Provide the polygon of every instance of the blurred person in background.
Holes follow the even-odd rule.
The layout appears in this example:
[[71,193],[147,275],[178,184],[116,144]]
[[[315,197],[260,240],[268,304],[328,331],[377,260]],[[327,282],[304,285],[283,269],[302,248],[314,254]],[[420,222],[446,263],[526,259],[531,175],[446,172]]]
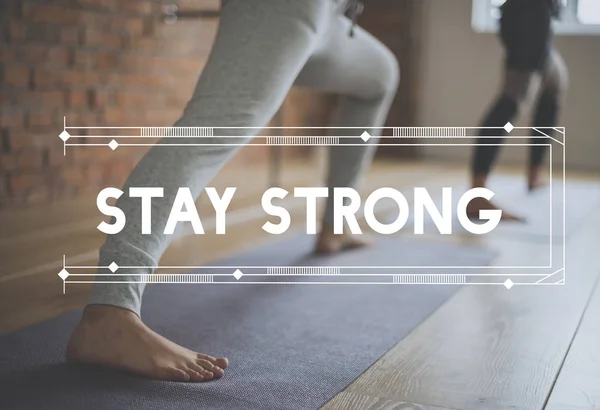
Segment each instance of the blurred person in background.
[[[482,127],[504,127],[507,123],[517,120],[521,106],[526,99],[534,92],[538,92],[532,127],[538,128],[555,127],[568,86],[568,72],[563,59],[554,45],[552,23],[554,19],[559,19],[564,5],[564,0],[507,0],[500,8],[501,13],[499,34],[505,53],[502,89],[483,120]],[[472,187],[485,187],[491,170],[495,163],[501,146],[481,145],[502,143],[503,137],[493,137],[499,134],[499,129],[483,128],[480,133],[474,153],[471,167]],[[529,191],[533,191],[545,185],[542,166],[547,150],[547,145],[551,140],[545,138],[531,138],[527,179]],[[467,212],[471,218],[478,218],[480,210],[497,208],[485,198],[477,198],[470,202]],[[519,217],[503,211],[503,220],[523,220]],[[539,137],[544,135],[532,129],[532,137]]]

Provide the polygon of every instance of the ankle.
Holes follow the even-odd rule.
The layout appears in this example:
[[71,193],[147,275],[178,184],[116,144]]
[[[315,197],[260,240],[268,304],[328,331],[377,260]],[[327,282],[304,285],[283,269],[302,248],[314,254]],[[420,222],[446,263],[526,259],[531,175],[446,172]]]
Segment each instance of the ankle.
[[336,235],[334,232],[334,225],[329,223],[323,222],[320,228],[319,235],[320,237],[327,236],[332,236]]
[[540,166],[530,166],[528,170],[528,175],[530,179],[538,178],[541,175],[542,171],[542,167]]
[[487,180],[487,175],[483,175],[479,174],[480,175],[474,175],[472,178],[472,188],[482,188],[486,186]]

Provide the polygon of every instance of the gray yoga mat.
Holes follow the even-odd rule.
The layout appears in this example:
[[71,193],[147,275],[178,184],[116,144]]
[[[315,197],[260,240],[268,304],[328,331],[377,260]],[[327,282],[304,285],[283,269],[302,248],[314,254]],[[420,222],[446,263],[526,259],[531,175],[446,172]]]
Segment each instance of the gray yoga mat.
[[[456,285],[303,285],[299,284],[251,285],[214,284],[204,285],[150,284],[147,288],[142,315],[149,326],[174,341],[196,350],[229,357],[230,367],[223,379],[199,384],[152,381],[110,370],[63,364],[63,351],[70,333],[80,317],[81,311],[69,313],[18,332],[0,337],[0,409],[40,408],[66,410],[87,408],[100,409],[317,409],[342,390],[427,317],[457,290]],[[476,266],[489,264],[494,255],[488,250],[448,244],[425,243],[398,237],[382,239],[369,250],[350,252],[328,259],[313,260],[308,256],[313,238],[300,236],[271,244],[218,263],[224,265],[302,264],[307,265],[352,265],[358,254],[364,265],[417,265],[424,261]]]

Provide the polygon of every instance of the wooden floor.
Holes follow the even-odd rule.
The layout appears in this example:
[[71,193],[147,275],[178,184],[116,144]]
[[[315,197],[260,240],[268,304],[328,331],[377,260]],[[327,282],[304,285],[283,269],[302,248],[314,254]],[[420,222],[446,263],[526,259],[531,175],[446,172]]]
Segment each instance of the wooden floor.
[[[467,286],[462,289],[344,390],[325,405],[323,409],[418,409],[422,410],[527,409],[570,410],[600,409],[600,289],[598,283],[600,268],[596,255],[600,245],[600,213],[592,213],[586,223],[570,234],[566,252],[568,276],[565,286],[516,286],[509,291],[499,286]],[[67,252],[67,262],[75,265],[94,265],[103,237],[95,228],[100,221],[93,197],[68,203],[0,213],[0,333],[10,332],[82,306],[90,288],[84,284],[70,285],[63,296],[62,282],[57,275],[62,267],[63,253]],[[228,235],[182,236],[173,243],[161,261],[161,265],[196,265],[232,254],[271,239],[262,232],[258,220],[263,217],[259,197],[269,185],[264,168],[244,169],[244,180],[253,182],[240,188],[228,213]],[[450,165],[376,163],[368,176],[364,188],[392,185],[396,187],[433,186],[450,178],[462,186],[467,176],[462,168]],[[497,265],[509,264],[516,258],[538,254],[543,247],[539,242],[524,239],[518,242],[495,238],[488,243],[500,254],[493,263]],[[317,167],[310,164],[287,164],[282,175],[282,186],[314,185],[320,181]],[[241,174],[234,167],[224,170],[210,186],[236,186]],[[598,189],[600,177],[571,173],[568,178],[590,182],[592,189]],[[292,220],[302,221],[303,207],[292,207]],[[204,201],[199,204],[203,215],[213,215],[209,203]],[[205,228],[215,221],[203,220]]]

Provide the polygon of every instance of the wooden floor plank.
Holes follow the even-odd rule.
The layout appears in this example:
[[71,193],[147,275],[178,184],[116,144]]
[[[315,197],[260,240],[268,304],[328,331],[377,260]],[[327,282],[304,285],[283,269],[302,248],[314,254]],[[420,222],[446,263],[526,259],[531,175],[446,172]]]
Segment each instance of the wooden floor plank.
[[335,397],[335,398],[322,407],[322,410],[457,410],[434,406],[430,406],[419,404],[403,402],[396,400],[385,399],[352,393],[344,392]]
[[[573,236],[567,251],[568,269],[566,286],[516,286],[509,291],[503,288],[482,286],[464,288],[347,388],[346,392],[464,410],[477,409],[541,409],[556,377],[589,297],[598,272],[588,250],[600,244],[596,228],[600,222],[600,215],[595,214],[580,233]],[[508,263],[515,254],[505,253],[496,263]],[[532,252],[526,244],[521,244],[520,252]]]
[[594,410],[600,409],[600,284],[597,284],[593,296],[585,313],[579,329],[576,334],[559,376],[548,401],[547,410],[579,409]]

